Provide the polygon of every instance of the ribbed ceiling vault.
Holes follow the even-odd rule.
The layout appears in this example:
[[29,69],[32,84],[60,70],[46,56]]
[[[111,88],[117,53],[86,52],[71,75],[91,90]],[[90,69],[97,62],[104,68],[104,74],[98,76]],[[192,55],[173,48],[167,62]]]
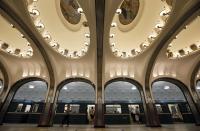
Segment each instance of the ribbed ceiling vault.
[[[153,80],[163,77],[168,77],[177,79],[181,81],[187,86],[192,88],[199,71],[200,63],[200,56],[199,51],[189,56],[179,59],[175,59],[171,60],[167,58],[166,54],[168,46],[185,27],[188,23],[188,21],[198,16],[200,7],[200,0],[173,0],[171,13],[165,26],[147,49],[139,55],[126,59],[119,58],[114,55],[110,48],[110,27],[116,12],[123,0],[107,0],[103,1],[99,0],[77,0],[79,3],[88,22],[90,35],[90,47],[87,52],[83,57],[76,59],[70,59],[65,57],[53,49],[43,37],[34,24],[27,7],[26,1],[22,0],[17,1],[11,0],[0,0],[0,13],[18,29],[23,33],[27,40],[31,43],[34,53],[33,57],[28,60],[15,58],[4,52],[0,51],[0,66],[3,76],[3,80],[10,85],[14,84],[18,80],[33,76],[29,72],[24,78],[23,73],[28,65],[28,72],[38,67],[41,70],[39,75],[33,74],[35,76],[46,80],[49,86],[49,95],[48,102],[53,102],[52,96],[54,96],[57,85],[63,80],[73,78],[79,77],[87,79],[93,82],[98,87],[103,88],[101,85],[114,78],[121,77],[125,77],[136,80],[144,87],[147,94],[145,94],[147,98],[151,98],[150,87]],[[69,33],[66,37],[72,37],[73,33]],[[95,7],[95,1],[97,6],[98,1],[100,5]],[[9,70],[9,74],[5,72]],[[84,41],[79,42],[84,44]],[[5,90],[7,92],[6,87]]]
[[[52,68],[51,62],[48,55],[47,54],[45,49],[40,42],[34,32],[30,29],[25,21],[24,22],[22,16],[20,16],[18,12],[16,14],[16,10],[15,10],[12,8],[13,4],[11,1],[0,1],[1,2],[0,7],[7,15],[19,25],[19,27],[23,29],[23,30],[27,35],[33,42],[37,48],[40,52],[42,56],[48,70],[49,78],[49,94],[53,95],[55,81],[54,74],[53,66]],[[22,3],[20,3],[24,1],[15,1],[16,3],[15,2],[16,6],[18,4],[25,5]],[[48,102],[51,102],[51,98],[50,101],[48,101],[46,105],[45,108],[48,107],[49,103]],[[47,117],[45,116],[41,118],[44,119]],[[45,124],[46,122],[45,120],[44,123],[39,123],[41,124]],[[21,8],[21,11],[24,9],[26,8]],[[21,7],[17,6],[18,7],[20,8]],[[11,7],[10,5],[11,3]],[[19,12],[19,9],[18,10]]]

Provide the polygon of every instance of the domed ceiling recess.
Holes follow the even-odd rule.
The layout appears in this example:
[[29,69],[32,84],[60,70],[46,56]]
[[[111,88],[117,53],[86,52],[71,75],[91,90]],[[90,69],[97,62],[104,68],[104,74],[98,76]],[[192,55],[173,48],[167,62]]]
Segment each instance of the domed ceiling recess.
[[23,58],[30,58],[33,54],[33,50],[30,45],[30,44],[24,36],[24,35],[19,32],[14,26],[5,20],[3,16],[2,17],[0,13],[0,32],[1,30],[0,37],[0,51],[3,51],[11,55]]
[[197,16],[195,19],[185,26],[184,30],[183,28],[182,30],[169,45],[167,50],[167,54],[168,58],[172,59],[184,57],[194,53],[198,51],[199,51],[200,47],[200,29],[200,16]]
[[170,15],[172,8],[172,0],[152,0],[154,1],[148,0],[124,0],[116,11],[110,28],[110,46],[112,51],[116,56],[124,58],[133,57],[143,52],[149,45],[153,43],[156,38],[162,31]]
[[90,35],[89,26],[85,16],[83,10],[80,6],[77,0],[48,0],[48,2],[45,0],[29,0],[28,3],[28,10],[33,21],[36,27],[43,37],[50,45],[53,48],[58,52],[66,57],[71,58],[78,58],[85,55],[88,50],[88,49],[90,42]]

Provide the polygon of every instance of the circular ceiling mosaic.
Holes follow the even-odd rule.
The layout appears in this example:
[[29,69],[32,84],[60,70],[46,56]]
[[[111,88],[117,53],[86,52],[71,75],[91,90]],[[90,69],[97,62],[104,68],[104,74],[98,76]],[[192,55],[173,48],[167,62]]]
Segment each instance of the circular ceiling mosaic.
[[64,17],[70,24],[78,24],[80,22],[81,18],[81,14],[77,12],[79,11],[76,11],[80,8],[78,2],[75,0],[61,0],[60,3],[61,10]]
[[138,13],[140,4],[139,0],[124,0],[121,6],[120,5],[121,13],[119,15],[119,20],[121,24],[126,25],[127,25],[133,22],[133,21],[136,17]]

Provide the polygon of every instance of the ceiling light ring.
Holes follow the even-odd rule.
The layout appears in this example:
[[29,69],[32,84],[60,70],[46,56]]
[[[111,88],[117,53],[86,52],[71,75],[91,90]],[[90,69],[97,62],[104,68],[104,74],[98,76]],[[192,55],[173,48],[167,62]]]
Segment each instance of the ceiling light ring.
[[[62,51],[63,52],[59,52],[60,48],[61,47],[57,47],[55,44],[51,44],[56,41],[54,40],[53,40],[49,32],[45,29],[45,25],[43,24],[42,20],[37,20],[38,18],[37,16],[37,19],[33,18],[34,17],[30,14],[31,18],[32,17],[36,27],[46,41],[52,48],[52,45],[54,49],[58,52],[63,55],[63,53],[64,53],[65,58],[66,57],[73,58],[79,58],[84,55],[85,55],[88,50],[88,47],[90,42],[89,41],[86,45],[84,42],[84,46],[82,50],[80,51],[72,51],[77,53],[71,53],[71,55],[68,51],[66,52],[67,49],[64,49],[64,52]],[[83,9],[81,8],[79,8],[79,12],[81,15],[81,19],[79,23],[75,25],[72,24],[67,21],[63,16],[63,15],[60,8],[60,0],[55,0],[57,6],[56,7],[57,13],[60,17],[58,18],[64,18],[64,19],[65,23],[67,23],[69,27],[76,26],[76,27],[79,26],[77,29],[73,28],[72,30],[70,28],[66,28],[72,31],[78,31],[79,30],[84,27],[84,24],[82,24],[86,21],[87,21],[84,14]],[[37,1],[34,2],[34,11],[35,10],[37,10]],[[86,32],[85,37],[90,39],[90,35],[91,34],[87,33]],[[33,3],[31,4],[28,7],[29,10],[32,6],[33,8]],[[87,28],[89,28],[89,26],[85,26]],[[78,1],[77,3],[79,4]],[[38,16],[40,15],[39,13]],[[80,7],[80,5],[78,6]],[[62,22],[63,24],[63,21]]]
[[[130,52],[132,53],[128,54],[130,53],[126,53],[127,55],[128,56],[124,57],[124,55],[120,55],[123,59],[124,58],[134,57],[140,54],[146,50],[146,47],[147,49],[150,45],[150,44],[154,42],[157,37],[161,32],[165,26],[165,25],[167,22],[168,18],[170,15],[172,9],[169,6],[166,2],[167,1],[162,1],[164,5],[164,9],[160,12],[168,10],[167,11],[166,16],[167,14],[167,19],[163,21],[162,16],[161,17],[161,21],[158,21],[160,22],[154,25],[156,26],[152,29],[152,33],[147,37],[147,43],[148,43],[147,45],[149,46],[145,46],[145,47],[143,46],[145,45],[139,44],[143,47],[145,48],[141,49],[139,50],[141,51],[135,50],[135,53]],[[113,47],[114,48],[116,48],[115,45],[112,44],[112,42],[108,42],[110,43],[110,47],[113,53]],[[120,23],[118,20],[118,18],[116,23],[117,25],[118,29],[119,29]],[[112,34],[112,32],[109,37],[112,38],[114,38]],[[115,23],[115,22],[113,22],[111,23],[111,27],[113,27],[112,23]],[[115,53],[114,52],[115,56],[119,56],[117,55],[115,54],[118,54],[119,53]],[[127,25],[123,25],[121,26],[125,26]],[[121,7],[122,2],[120,5]],[[145,43],[146,41],[145,39],[145,42],[142,43]],[[141,4],[144,5],[144,4],[145,3]],[[118,13],[117,13],[118,15],[120,14]],[[122,30],[120,30],[120,31],[124,31]],[[145,1],[140,1],[143,2]],[[123,52],[125,51],[120,51]]]

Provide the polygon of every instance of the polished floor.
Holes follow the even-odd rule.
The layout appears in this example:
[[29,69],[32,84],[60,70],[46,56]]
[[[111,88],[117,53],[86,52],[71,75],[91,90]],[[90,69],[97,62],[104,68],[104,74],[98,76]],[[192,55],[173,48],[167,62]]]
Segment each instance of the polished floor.
[[127,126],[122,125],[112,126],[108,126],[105,128],[93,128],[92,126],[74,125],[67,127],[61,127],[57,126],[45,128],[37,127],[33,125],[9,125],[5,124],[7,125],[0,126],[0,131],[200,131],[200,127],[193,124],[178,124],[162,125],[162,127],[153,128],[147,127],[146,127],[143,125],[125,125]]

